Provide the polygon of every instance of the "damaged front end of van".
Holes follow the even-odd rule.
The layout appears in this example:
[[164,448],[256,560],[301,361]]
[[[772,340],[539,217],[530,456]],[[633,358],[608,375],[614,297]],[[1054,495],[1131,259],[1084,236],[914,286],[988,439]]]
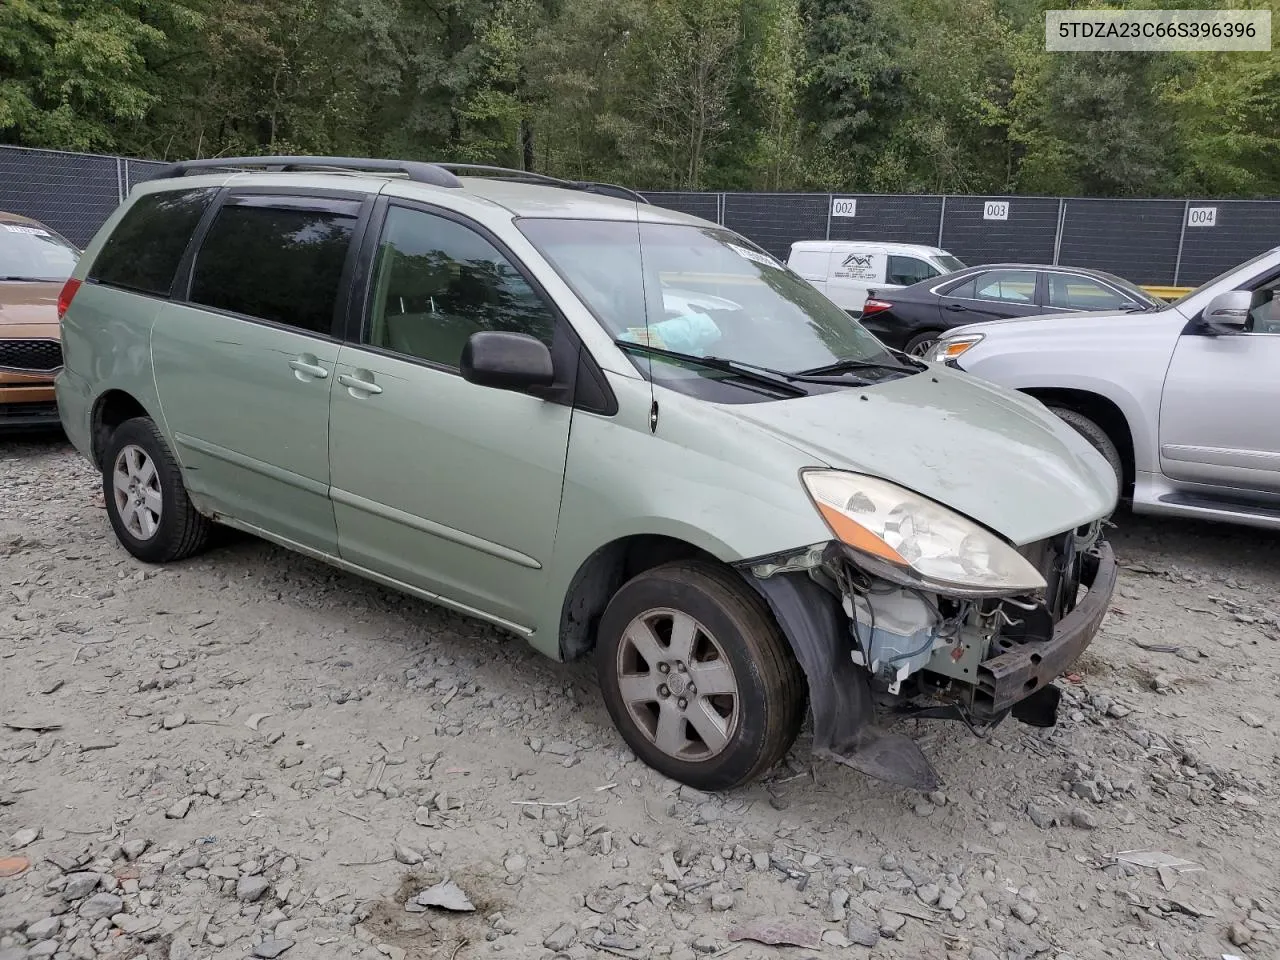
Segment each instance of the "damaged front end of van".
[[789,640],[808,680],[816,753],[878,778],[918,790],[932,790],[940,783],[937,772],[913,740],[886,728],[894,719],[906,717],[961,720],[977,733],[1010,716],[1036,726],[1054,725],[1060,692],[1053,682],[1077,660],[1095,637],[1105,616],[1117,579],[1117,563],[1102,534],[1103,518],[1018,547],[939,502],[879,478],[841,470],[817,469],[802,471],[803,486],[832,532],[832,539],[798,550],[739,563],[739,569],[765,598]]

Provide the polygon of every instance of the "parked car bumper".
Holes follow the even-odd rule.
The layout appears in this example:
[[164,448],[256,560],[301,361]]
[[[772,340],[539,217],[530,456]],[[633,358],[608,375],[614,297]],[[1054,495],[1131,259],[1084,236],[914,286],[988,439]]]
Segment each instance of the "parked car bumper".
[[60,422],[52,385],[0,385],[0,431],[57,428]]
[[91,406],[87,382],[65,367],[58,374],[55,380],[57,414],[67,438],[80,454],[90,460],[94,461],[90,428],[90,414]]
[[860,318],[859,322],[885,345],[898,350],[904,349],[913,334],[908,330],[895,318],[890,314],[879,313]]

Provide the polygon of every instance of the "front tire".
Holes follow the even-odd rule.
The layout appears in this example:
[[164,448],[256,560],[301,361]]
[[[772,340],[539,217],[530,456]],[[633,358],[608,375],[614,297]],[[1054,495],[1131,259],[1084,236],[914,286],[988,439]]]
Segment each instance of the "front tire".
[[702,790],[725,790],[752,780],[778,762],[794,742],[802,723],[805,700],[804,676],[785,638],[762,599],[733,572],[704,561],[679,561],[643,572],[618,589],[602,616],[596,647],[596,664],[605,705],[624,739],[642,761],[665,776]]
[[1121,497],[1125,496],[1124,463],[1118,448],[1103,428],[1094,421],[1078,411],[1071,408],[1059,406],[1048,406],[1049,410],[1070,426],[1101,453],[1115,473]]
[[904,348],[904,352],[914,357],[922,357],[938,340],[943,334],[939,331],[925,331],[910,339]]
[[109,520],[119,541],[134,557],[149,563],[164,563],[182,559],[199,552],[208,542],[211,522],[196,511],[187,494],[180,469],[154,421],[143,416],[125,421],[110,436],[102,461],[103,493]]

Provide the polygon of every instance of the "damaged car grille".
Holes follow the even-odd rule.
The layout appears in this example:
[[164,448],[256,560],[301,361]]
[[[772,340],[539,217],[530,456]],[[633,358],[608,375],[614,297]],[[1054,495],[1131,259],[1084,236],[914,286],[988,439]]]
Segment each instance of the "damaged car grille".
[[1044,687],[1080,655],[1095,634],[1106,612],[1115,583],[1116,565],[1109,545],[1098,539],[1098,526],[1077,530],[1023,547],[1019,551],[1040,570],[1047,583],[1044,599],[1008,598],[994,601],[982,611],[987,622],[997,624],[987,658],[978,667],[971,712],[977,718],[993,718]]

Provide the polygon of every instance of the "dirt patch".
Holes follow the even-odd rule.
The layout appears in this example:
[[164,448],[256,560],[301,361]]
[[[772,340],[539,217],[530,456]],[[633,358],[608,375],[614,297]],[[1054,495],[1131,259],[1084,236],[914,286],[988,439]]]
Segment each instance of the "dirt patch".
[[[0,676],[7,711],[58,721],[48,732],[0,729],[0,855],[28,856],[33,867],[0,883],[0,952],[28,947],[27,926],[53,935],[60,957],[105,956],[124,940],[132,957],[237,960],[278,949],[284,960],[374,960],[627,955],[648,960],[687,960],[729,948],[728,932],[753,917],[787,917],[826,934],[823,956],[863,959],[1179,960],[1228,954],[1259,960],[1280,954],[1280,642],[1280,539],[1255,531],[1120,517],[1112,541],[1126,564],[1114,613],[1064,689],[1058,727],[1040,731],[1007,719],[982,740],[945,721],[903,723],[938,768],[945,786],[927,797],[888,787],[840,766],[812,761],[807,736],[760,784],[714,796],[668,782],[637,762],[611,728],[588,664],[558,665],[495,631],[245,537],[174,567],[146,567],[125,555],[93,501],[100,479],[62,444],[13,445],[0,462],[0,529],[13,552],[0,554]],[[450,873],[478,907],[465,917],[404,911],[409,895]],[[1113,859],[1119,850],[1159,851],[1197,864],[1188,872],[1129,867]],[[1208,655],[1192,661],[1142,650],[1134,643],[1196,645]],[[742,943],[732,960],[776,959],[774,949]],[[1152,686],[1165,660],[1180,680],[1159,693]],[[425,861],[411,871],[392,856],[402,846]]]

